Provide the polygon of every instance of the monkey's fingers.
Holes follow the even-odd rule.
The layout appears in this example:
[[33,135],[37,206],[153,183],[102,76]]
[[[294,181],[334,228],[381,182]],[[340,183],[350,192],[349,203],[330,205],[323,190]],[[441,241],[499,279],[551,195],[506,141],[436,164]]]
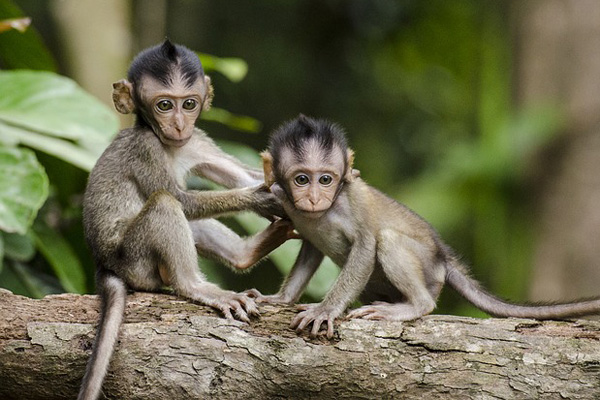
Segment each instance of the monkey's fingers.
[[297,315],[292,321],[290,325],[291,328],[296,330],[297,332],[301,332],[309,323],[313,321],[312,317],[308,315],[306,311],[304,311]]
[[[359,308],[354,310],[347,315],[347,319],[355,318],[359,318],[369,320],[382,320],[387,318],[383,313],[381,308],[377,304],[373,303],[373,305],[365,306]],[[385,305],[388,303],[382,303],[380,305]]]
[[334,334],[334,320],[330,318],[328,319],[327,320],[327,337],[328,339],[332,339]]
[[262,293],[256,289],[254,288],[243,291],[242,293],[253,299],[258,299],[262,297],[263,297]]
[[324,316],[319,315],[318,317],[314,319],[312,328],[310,333],[310,337],[313,338],[317,337],[318,334],[320,330],[321,326],[325,320]]
[[239,301],[245,310],[246,313],[251,317],[260,317],[260,313],[256,304],[252,298],[247,296],[241,295],[240,294]]
[[247,314],[246,312],[240,303],[236,301],[233,301],[231,306],[234,310],[235,316],[237,319],[247,323],[250,323],[250,319]]
[[216,307],[219,309],[226,319],[231,320],[235,320],[235,319],[232,314],[230,308],[227,306],[218,306],[220,307]]

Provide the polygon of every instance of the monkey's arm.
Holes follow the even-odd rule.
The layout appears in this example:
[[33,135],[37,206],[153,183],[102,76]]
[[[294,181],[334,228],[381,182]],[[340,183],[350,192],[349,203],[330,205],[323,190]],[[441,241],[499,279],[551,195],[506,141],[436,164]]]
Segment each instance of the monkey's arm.
[[243,239],[226,226],[214,219],[204,219],[189,222],[197,249],[200,254],[217,260],[228,266],[232,267],[238,270],[243,270],[253,266],[288,239],[293,238],[293,227],[290,221],[279,219],[272,223],[264,230],[251,237]]
[[226,153],[208,137],[203,134],[199,137],[197,153],[202,156],[198,163],[192,170],[193,173],[210,180],[227,188],[236,188],[256,185],[264,182],[263,172],[258,169],[252,168],[244,164],[234,157]]
[[262,295],[256,289],[252,289],[246,292],[251,296],[256,297],[257,302],[274,303],[279,303],[292,304],[297,302],[312,277],[320,265],[324,257],[323,253],[318,250],[309,242],[304,240],[298,256],[290,273],[285,279],[278,293],[274,295]]
[[[165,189],[181,203],[185,215],[188,220],[213,217],[227,213],[248,210],[255,212],[261,215],[271,215],[284,216],[285,214],[279,202],[264,185],[260,185],[252,187],[217,191],[196,191],[183,189],[177,182],[176,178],[166,167],[163,160],[151,157],[152,154],[159,154],[157,150],[150,148],[145,151],[137,150],[141,153],[137,158],[139,165],[132,169],[137,172],[132,178],[135,182],[137,189],[144,198],[148,199],[152,194]],[[156,146],[160,143],[151,143],[146,146]]]
[[370,276],[374,269],[376,257],[376,239],[370,235],[358,237],[354,242],[347,259],[338,278],[322,302],[317,304],[310,304],[299,306],[302,311],[292,320],[291,327],[300,332],[312,322],[311,337],[316,337],[322,324],[327,322],[327,336],[330,340],[333,336],[333,321],[340,316],[350,303],[357,298],[368,282]]

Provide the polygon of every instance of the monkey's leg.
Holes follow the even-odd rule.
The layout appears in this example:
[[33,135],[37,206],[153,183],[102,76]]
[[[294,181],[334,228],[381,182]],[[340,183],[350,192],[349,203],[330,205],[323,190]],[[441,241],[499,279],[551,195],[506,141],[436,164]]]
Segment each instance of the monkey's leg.
[[255,298],[258,303],[277,303],[292,304],[297,302],[312,277],[322,262],[324,255],[309,242],[304,239],[297,258],[291,271],[285,279],[278,293],[273,295],[262,295],[257,289],[251,289],[246,291],[250,296]]
[[393,304],[382,302],[376,302],[370,305],[366,305],[350,312],[347,318],[358,318],[380,320],[392,320],[403,321],[416,319],[431,312],[435,307],[435,300],[427,287],[425,275],[426,262],[420,256],[423,252],[419,251],[419,243],[392,230],[383,230],[379,236],[377,251],[377,257],[386,277],[407,299],[407,303],[397,303]]
[[197,256],[191,230],[183,213],[180,203],[166,191],[158,191],[151,195],[142,210],[130,223],[125,232],[122,248],[125,255],[124,259],[130,264],[124,272],[127,282],[134,288],[155,290],[162,284],[172,286],[176,293],[187,298],[218,309],[229,319],[233,319],[232,310],[239,320],[249,321],[249,315],[258,315],[258,310],[253,299],[246,295],[223,290],[206,280],[198,268]]
[[332,339],[334,332],[333,321],[340,316],[351,302],[358,297],[367,284],[375,267],[376,257],[376,239],[371,235],[359,235],[354,241],[351,250],[337,279],[321,303],[300,305],[296,307],[302,311],[291,321],[290,326],[300,332],[311,324],[310,337],[316,337],[320,330],[322,324],[326,324],[326,337]]
[[293,227],[290,221],[278,220],[270,224],[265,230],[247,238],[242,238],[230,229],[215,219],[203,219],[189,222],[196,248],[200,255],[217,260],[238,270],[246,269],[254,265],[292,236]]

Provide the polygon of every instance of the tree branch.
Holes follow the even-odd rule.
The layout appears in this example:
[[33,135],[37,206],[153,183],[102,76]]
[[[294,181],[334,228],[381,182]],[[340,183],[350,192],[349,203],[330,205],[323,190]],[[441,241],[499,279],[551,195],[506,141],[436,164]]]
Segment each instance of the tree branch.
[[[289,329],[288,325],[295,312],[291,307],[262,306],[262,318],[249,325],[220,318],[211,309],[162,294],[136,293],[129,296],[125,320],[103,392],[110,399],[162,399],[209,398],[213,399],[270,398],[314,399],[339,398],[381,399],[392,398],[415,399],[432,398],[491,399],[600,398],[598,375],[600,368],[600,322],[582,320],[574,322],[542,322],[518,319],[478,319],[436,315],[405,323],[375,322],[356,320],[340,322],[334,341],[312,340]],[[34,300],[0,291],[0,399],[70,399],[75,397],[92,345],[98,305],[97,297],[66,294]]]

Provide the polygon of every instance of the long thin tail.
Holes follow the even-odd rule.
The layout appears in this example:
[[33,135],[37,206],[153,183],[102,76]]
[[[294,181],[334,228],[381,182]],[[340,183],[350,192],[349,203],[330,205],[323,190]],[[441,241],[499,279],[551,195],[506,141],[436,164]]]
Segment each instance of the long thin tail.
[[127,292],[125,283],[111,271],[100,269],[97,275],[97,285],[98,291],[101,297],[101,309],[100,320],[93,349],[91,358],[88,362],[86,372],[78,396],[78,400],[96,400],[99,396],[104,378],[107,371],[109,362],[114,349],[120,327],[123,317]]
[[600,299],[588,300],[569,303],[545,305],[524,305],[512,304],[498,298],[489,293],[480,287],[479,283],[467,275],[465,267],[461,265],[458,261],[454,260],[446,264],[446,280],[452,287],[474,305],[478,308],[496,317],[512,317],[542,319],[558,319],[596,314],[600,314]]

